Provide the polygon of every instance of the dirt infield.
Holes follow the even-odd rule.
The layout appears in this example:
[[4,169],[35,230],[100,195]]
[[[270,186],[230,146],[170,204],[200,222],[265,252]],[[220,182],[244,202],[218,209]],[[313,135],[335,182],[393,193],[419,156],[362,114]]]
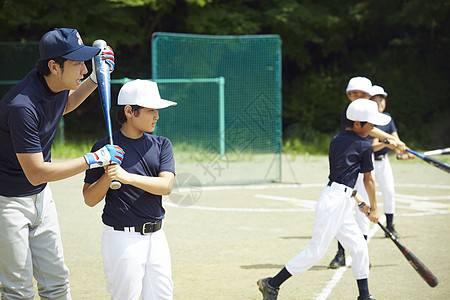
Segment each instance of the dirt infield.
[[[283,159],[283,183],[248,186],[185,188],[174,191],[171,196],[165,198],[166,215],[165,230],[171,250],[174,286],[174,299],[263,299],[256,285],[257,278],[275,275],[289,259],[305,248],[311,236],[315,203],[328,175],[327,157],[285,157]],[[372,226],[369,248],[372,267],[369,282],[371,293],[378,299],[450,299],[450,175],[421,161],[409,162],[399,162],[391,159],[395,175],[397,200],[396,227],[401,235],[401,242],[420,258],[439,279],[438,287],[430,288],[406,261],[401,253],[377,226]],[[81,192],[83,174],[72,178],[51,184],[58,210],[66,262],[71,272],[70,280],[73,299],[109,299],[100,253],[101,223],[102,204],[90,209],[83,202]],[[336,243],[332,243],[321,262],[308,271],[290,279],[281,287],[279,299],[357,299],[357,287],[350,268],[331,270],[326,268],[336,252]],[[379,208],[382,213],[382,197],[378,196]],[[175,203],[190,204],[181,208]]]

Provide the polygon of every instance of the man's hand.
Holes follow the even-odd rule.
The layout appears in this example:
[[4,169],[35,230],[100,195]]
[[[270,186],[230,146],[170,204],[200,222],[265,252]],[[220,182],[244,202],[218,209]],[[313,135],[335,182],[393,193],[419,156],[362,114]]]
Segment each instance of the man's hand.
[[108,144],[95,152],[84,155],[84,158],[90,169],[94,168],[101,167],[108,165],[112,163],[116,163],[120,165],[122,163],[124,152],[119,146],[113,145]]
[[[102,49],[100,54],[102,59],[108,64],[110,69],[110,73],[112,73],[115,67],[115,60],[114,53],[111,47],[109,46],[106,47]],[[97,84],[96,71],[93,57],[92,59],[92,72],[89,77],[96,84]]]

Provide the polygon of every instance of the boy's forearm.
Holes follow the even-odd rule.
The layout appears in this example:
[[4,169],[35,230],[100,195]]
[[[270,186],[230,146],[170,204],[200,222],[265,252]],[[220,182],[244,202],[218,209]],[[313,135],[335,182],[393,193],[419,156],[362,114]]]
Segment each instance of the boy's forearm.
[[370,177],[370,179],[364,180],[364,182],[365,188],[369,198],[371,209],[373,210],[377,209],[376,193],[375,184],[373,177]]

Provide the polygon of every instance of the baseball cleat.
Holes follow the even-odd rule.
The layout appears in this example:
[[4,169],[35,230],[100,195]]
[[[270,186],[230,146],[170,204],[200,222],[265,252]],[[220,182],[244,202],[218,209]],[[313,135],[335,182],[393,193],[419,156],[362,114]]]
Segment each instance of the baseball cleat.
[[[391,225],[392,226],[386,227],[397,239],[401,237],[400,236],[398,232],[397,233],[393,224]],[[389,234],[385,233],[385,237],[388,238],[390,237]]]
[[259,289],[263,295],[263,300],[276,300],[278,295],[279,288],[275,288],[271,286],[270,285],[268,282],[271,278],[272,277],[267,277],[269,278],[259,279],[257,282]]
[[329,266],[329,268],[333,269],[337,269],[340,267],[345,266],[345,255],[342,253],[338,251],[336,255],[332,261],[331,262]]
[[356,299],[359,300],[375,300],[375,298],[371,295],[370,295],[363,297],[360,296]]

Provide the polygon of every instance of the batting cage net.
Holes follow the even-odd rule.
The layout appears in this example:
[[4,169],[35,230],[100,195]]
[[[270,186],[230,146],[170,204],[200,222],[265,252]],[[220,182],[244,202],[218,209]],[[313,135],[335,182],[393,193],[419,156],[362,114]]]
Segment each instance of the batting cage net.
[[177,106],[160,110],[160,121],[157,126],[156,134],[167,137],[172,141],[175,155],[178,185],[199,183],[203,185],[256,183],[261,182],[275,182],[281,180],[281,140],[282,136],[281,107],[281,40],[278,35],[219,36],[169,33],[158,32],[153,34],[152,47],[152,77],[158,84],[162,98],[178,102]]

